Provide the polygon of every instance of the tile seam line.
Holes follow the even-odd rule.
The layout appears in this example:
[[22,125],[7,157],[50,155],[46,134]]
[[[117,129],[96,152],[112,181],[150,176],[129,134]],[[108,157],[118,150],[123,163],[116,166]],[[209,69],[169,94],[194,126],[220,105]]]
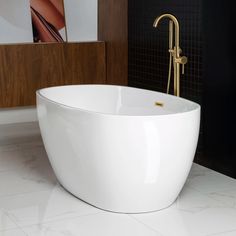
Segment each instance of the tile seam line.
[[[52,190],[53,188],[49,188],[49,189],[34,191],[25,192],[14,194],[0,195],[0,201],[1,199],[1,198],[5,198],[17,196],[23,195],[27,194],[34,193],[46,192]],[[1,171],[0,173],[1,175]],[[55,186],[56,186],[55,184],[54,188]]]
[[235,229],[227,231],[222,231],[217,233],[204,235],[207,236],[216,236],[221,234],[222,236],[222,233],[228,233],[235,232],[236,234],[236,227]]
[[134,216],[132,214],[128,214],[128,216],[135,220],[137,222],[143,225],[147,228],[151,230],[156,233],[160,234],[160,236],[164,236],[161,232],[148,225],[142,221],[138,219]]
[[14,222],[15,227],[11,227],[7,229],[0,229],[0,233],[3,232],[10,231],[11,230],[20,229],[22,231],[18,225],[18,224],[15,223],[16,222],[12,220],[9,216],[6,210],[5,209],[0,209],[1,210],[2,210],[2,211],[5,216],[7,216],[8,220],[9,219],[13,224]]
[[84,215],[72,217],[64,218],[55,220],[51,220],[37,223],[33,224],[31,224],[23,226],[20,225],[11,219],[9,215],[8,216],[18,227],[22,231],[28,236],[27,232],[24,231],[25,228],[29,228],[34,226],[38,226],[56,223],[68,220],[79,219],[79,218],[89,216],[102,214],[104,212],[99,212],[95,213],[85,214]]
[[[204,193],[195,188],[194,188],[190,186],[186,186],[186,188],[192,188],[190,189],[194,190],[204,196],[210,198],[210,199],[218,202],[224,204],[226,208],[230,208],[234,209],[235,208],[230,207],[227,205],[226,205],[227,203],[220,200],[214,198],[209,195],[212,193]],[[234,188],[221,190],[221,191],[234,190],[236,191],[236,187]],[[211,192],[214,193],[218,193],[216,192]]]
[[0,230],[0,233],[6,233],[13,230],[18,230],[22,233],[23,233],[24,236],[31,236],[29,235],[25,232],[19,227],[15,228],[13,228],[5,230]]

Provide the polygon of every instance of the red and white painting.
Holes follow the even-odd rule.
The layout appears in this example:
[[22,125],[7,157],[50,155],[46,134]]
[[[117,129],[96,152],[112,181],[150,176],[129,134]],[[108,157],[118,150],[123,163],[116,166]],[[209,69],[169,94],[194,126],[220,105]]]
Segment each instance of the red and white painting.
[[21,43],[29,43],[33,42],[37,43],[52,42],[70,42],[93,41],[97,41],[98,9],[98,0],[0,0],[0,44]]

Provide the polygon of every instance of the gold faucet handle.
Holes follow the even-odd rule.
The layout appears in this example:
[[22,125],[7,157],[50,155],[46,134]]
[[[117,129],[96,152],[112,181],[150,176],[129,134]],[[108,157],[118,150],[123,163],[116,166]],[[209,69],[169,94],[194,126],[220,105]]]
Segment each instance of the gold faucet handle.
[[187,57],[186,56],[183,56],[175,58],[175,63],[183,64],[183,65],[187,63],[188,61]]
[[188,61],[187,57],[186,56],[182,56],[180,62],[182,65],[182,74],[186,73],[185,72],[185,65]]
[[185,72],[185,64],[182,64],[182,74],[186,73]]
[[185,65],[188,61],[187,57],[186,56],[182,56],[175,59],[176,64],[177,63],[182,64],[182,74],[184,74],[184,71]]
[[186,56],[182,56],[181,58],[180,56],[180,64],[181,64],[185,65],[188,61],[187,57]]

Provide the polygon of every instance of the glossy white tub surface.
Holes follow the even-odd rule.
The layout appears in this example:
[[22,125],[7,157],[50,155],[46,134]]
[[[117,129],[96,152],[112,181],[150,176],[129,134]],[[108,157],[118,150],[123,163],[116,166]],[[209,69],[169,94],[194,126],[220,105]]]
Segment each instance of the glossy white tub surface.
[[[50,162],[59,181],[69,192],[86,202],[99,208],[115,212],[130,213],[148,212],[166,208],[174,202],[184,185],[192,164],[198,140],[200,120],[200,106],[194,102],[173,96],[157,92],[128,87],[105,85],[73,85],[47,88],[37,91],[37,110],[42,137]],[[163,106],[155,106],[156,102],[163,103]]]

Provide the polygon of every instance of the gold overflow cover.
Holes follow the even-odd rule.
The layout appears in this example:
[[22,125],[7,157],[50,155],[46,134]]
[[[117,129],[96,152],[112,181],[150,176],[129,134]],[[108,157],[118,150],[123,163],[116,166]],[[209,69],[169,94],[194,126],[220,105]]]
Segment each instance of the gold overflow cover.
[[155,106],[158,106],[163,107],[164,105],[164,103],[162,102],[155,102]]

